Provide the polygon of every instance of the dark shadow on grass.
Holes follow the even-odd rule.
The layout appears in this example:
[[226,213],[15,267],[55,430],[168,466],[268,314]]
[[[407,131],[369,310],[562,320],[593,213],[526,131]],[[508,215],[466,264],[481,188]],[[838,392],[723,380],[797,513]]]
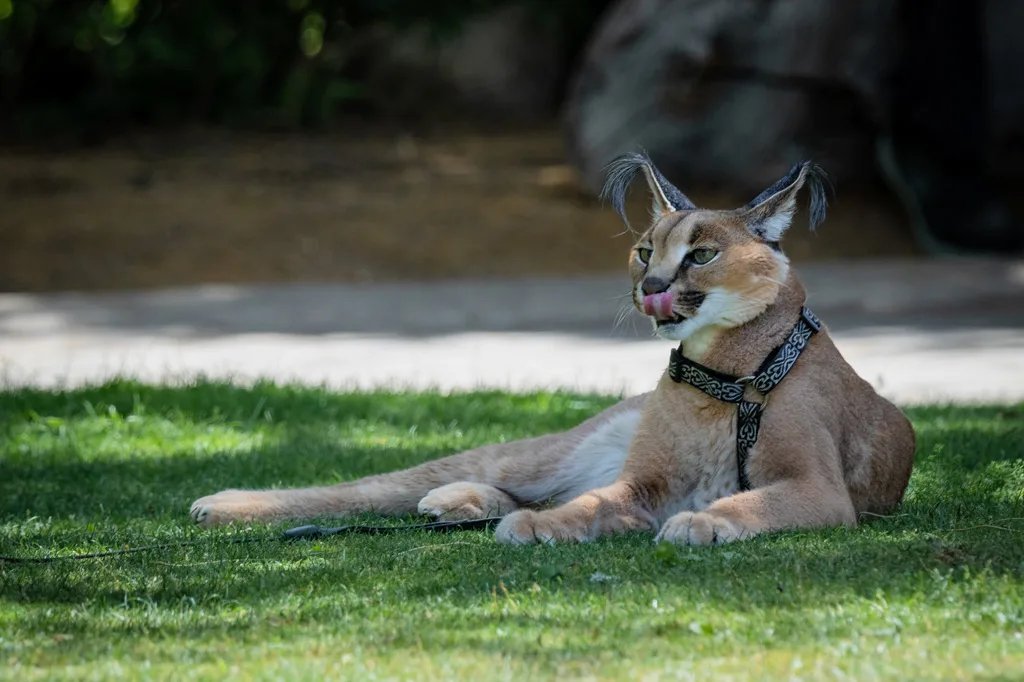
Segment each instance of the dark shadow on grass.
[[[382,447],[378,449],[333,447],[304,437],[290,438],[286,435],[273,447],[240,452],[215,453],[194,459],[181,452],[172,452],[163,457],[134,460],[55,462],[51,456],[42,462],[25,461],[6,467],[7,478],[0,486],[0,517],[55,516],[95,517],[99,524],[135,518],[186,518],[189,504],[196,498],[228,488],[298,487],[330,484],[412,465],[447,453],[430,448],[412,450]],[[75,485],[75,482],[100,482],[90,485]],[[340,471],[347,472],[343,479],[337,475]]]

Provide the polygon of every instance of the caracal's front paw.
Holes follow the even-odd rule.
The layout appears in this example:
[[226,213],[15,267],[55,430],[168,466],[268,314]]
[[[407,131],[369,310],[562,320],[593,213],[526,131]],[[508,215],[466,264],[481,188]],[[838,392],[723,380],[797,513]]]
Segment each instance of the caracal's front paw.
[[496,528],[495,537],[500,542],[510,544],[521,544],[567,542],[584,542],[592,539],[587,522],[550,511],[519,510],[504,517]]
[[258,491],[234,490],[227,490],[200,498],[193,502],[190,508],[190,515],[194,522],[208,527],[238,522],[251,521],[261,517],[265,517],[267,509],[265,494]]
[[502,491],[489,485],[470,482],[455,482],[431,490],[418,502],[418,510],[420,514],[430,515],[442,520],[469,520],[490,517],[502,516],[516,509],[518,505],[511,497]]
[[662,526],[656,537],[655,542],[665,541],[682,545],[701,545],[722,544],[740,539],[742,535],[741,529],[731,522],[719,516],[703,512],[680,512],[667,520]]

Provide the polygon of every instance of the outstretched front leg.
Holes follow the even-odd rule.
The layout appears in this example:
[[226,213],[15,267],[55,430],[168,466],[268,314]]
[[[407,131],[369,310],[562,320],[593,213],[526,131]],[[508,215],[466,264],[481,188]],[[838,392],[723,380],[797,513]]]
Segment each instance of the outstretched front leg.
[[687,545],[721,544],[751,537],[766,532],[788,529],[815,528],[844,525],[849,526],[857,525],[853,506],[845,487],[815,477],[798,480],[788,480],[720,499],[702,511],[678,513],[668,519],[661,528],[655,540]]
[[496,529],[496,539],[500,542],[515,544],[568,541],[586,542],[604,535],[633,530],[656,530],[657,524],[656,519],[646,507],[639,492],[639,486],[631,480],[619,480],[611,485],[590,491],[556,508],[542,511],[522,510],[510,514],[503,519]]

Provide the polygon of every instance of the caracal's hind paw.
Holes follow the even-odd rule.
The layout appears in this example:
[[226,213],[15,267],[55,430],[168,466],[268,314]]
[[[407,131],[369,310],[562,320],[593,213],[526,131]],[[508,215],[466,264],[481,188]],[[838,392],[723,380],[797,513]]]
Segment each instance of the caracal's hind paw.
[[492,486],[471,482],[456,482],[433,489],[419,501],[417,508],[420,514],[429,515],[441,520],[469,520],[506,515],[518,507],[517,503],[506,493]]

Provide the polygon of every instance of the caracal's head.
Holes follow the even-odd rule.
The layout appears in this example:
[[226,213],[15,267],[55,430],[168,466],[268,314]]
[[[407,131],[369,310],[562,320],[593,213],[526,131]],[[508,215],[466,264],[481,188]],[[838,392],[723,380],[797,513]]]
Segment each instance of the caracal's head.
[[805,185],[810,189],[810,222],[812,230],[825,218],[827,178],[819,167],[807,161],[793,166],[790,172],[742,208],[731,210],[707,210],[698,208],[683,193],[666,180],[645,154],[628,154],[609,163],[607,180],[602,193],[625,219],[625,197],[628,186],[639,172],[645,176],[653,197],[652,223],[631,249],[629,266],[633,284],[633,301],[637,308],[651,319],[659,337],[682,341],[707,331],[739,326],[760,315],[775,299],[789,272],[789,261],[780,248],[781,237],[792,221],[799,191]]

